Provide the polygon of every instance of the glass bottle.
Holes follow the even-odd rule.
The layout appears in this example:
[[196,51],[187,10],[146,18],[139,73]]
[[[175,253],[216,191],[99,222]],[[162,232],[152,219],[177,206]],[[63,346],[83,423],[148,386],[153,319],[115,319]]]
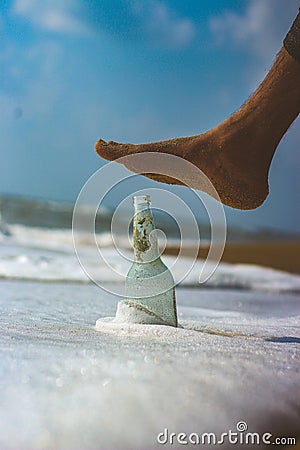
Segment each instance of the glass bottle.
[[160,258],[158,246],[157,234],[150,206],[150,195],[134,196],[134,209],[133,230],[134,250],[135,256],[134,261],[126,277],[126,299],[119,302],[115,320],[119,322],[161,324],[177,327],[177,318],[174,279],[170,271]]

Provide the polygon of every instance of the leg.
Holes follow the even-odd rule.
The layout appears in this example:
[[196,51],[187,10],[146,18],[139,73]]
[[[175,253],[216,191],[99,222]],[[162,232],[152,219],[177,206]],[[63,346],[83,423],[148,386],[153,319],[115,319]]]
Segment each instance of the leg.
[[[300,62],[288,53],[286,49],[282,48],[268,74],[258,88],[240,109],[219,125],[206,133],[190,137],[139,145],[106,142],[100,139],[95,145],[95,149],[98,154],[108,160],[114,160],[129,154],[143,152],[162,152],[176,155],[188,160],[200,168],[208,177],[216,188],[223,203],[232,207],[242,209],[253,209],[262,204],[268,194],[268,172],[275,151],[281,139],[300,112]],[[176,180],[166,177],[152,177],[158,181],[176,184]]]

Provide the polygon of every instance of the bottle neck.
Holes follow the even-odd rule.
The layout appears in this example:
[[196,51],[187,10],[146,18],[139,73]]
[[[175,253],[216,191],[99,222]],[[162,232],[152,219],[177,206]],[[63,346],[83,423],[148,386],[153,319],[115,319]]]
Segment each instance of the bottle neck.
[[134,211],[133,230],[135,261],[138,262],[149,263],[159,258],[158,240],[153,217],[150,206],[150,196],[136,196],[134,199]]

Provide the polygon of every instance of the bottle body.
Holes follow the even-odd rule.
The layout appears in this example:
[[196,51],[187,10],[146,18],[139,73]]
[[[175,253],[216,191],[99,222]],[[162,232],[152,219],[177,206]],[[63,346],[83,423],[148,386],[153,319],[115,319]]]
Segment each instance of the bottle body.
[[175,290],[173,277],[170,271],[160,258],[157,239],[157,235],[152,214],[150,207],[150,198],[147,196],[134,197],[135,214],[133,225],[133,235],[134,241],[135,259],[127,275],[125,284],[126,292],[126,300],[119,303],[117,311],[116,320],[134,323],[147,323],[177,326],[177,320]]

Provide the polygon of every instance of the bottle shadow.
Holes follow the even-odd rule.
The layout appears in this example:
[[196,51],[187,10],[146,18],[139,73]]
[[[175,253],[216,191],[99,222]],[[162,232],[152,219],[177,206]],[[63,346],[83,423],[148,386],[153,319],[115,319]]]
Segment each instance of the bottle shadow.
[[295,343],[300,344],[300,338],[291,336],[281,336],[283,337],[278,337],[266,338],[265,341],[271,342],[288,343]]

